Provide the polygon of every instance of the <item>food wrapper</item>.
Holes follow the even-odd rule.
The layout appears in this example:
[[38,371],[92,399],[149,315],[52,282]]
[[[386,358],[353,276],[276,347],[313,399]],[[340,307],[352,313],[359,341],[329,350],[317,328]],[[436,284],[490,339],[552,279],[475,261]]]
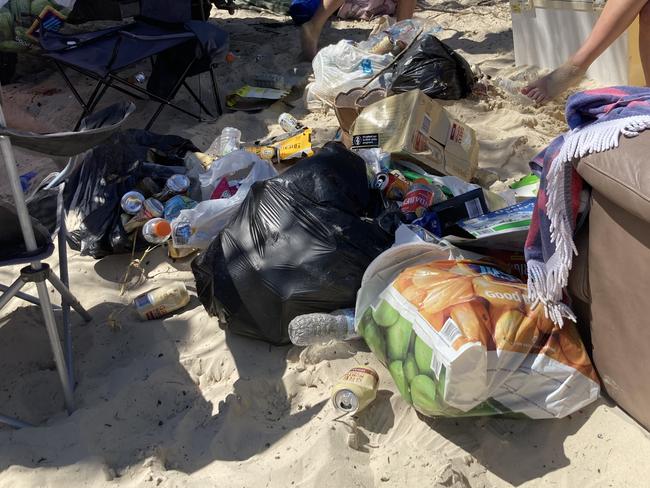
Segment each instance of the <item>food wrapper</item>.
[[571,322],[557,328],[545,315],[541,306],[530,307],[526,284],[488,262],[480,260],[457,259],[449,249],[430,252],[436,246],[429,244],[411,244],[391,249],[377,258],[367,270],[357,303],[356,328],[372,351],[389,370],[402,397],[426,416],[465,416],[521,413],[531,418],[561,418],[596,400],[599,393],[599,381],[575,327]]

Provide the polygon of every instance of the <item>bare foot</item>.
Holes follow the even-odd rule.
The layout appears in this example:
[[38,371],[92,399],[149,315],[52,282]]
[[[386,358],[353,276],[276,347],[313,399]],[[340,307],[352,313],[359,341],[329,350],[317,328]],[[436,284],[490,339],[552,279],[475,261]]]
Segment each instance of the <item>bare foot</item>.
[[520,91],[536,102],[541,104],[553,99],[578,82],[584,76],[585,71],[578,67],[569,63],[566,63],[547,75],[531,83]]
[[309,20],[301,26],[301,34],[302,58],[306,61],[312,61],[318,51],[318,44],[320,33]]

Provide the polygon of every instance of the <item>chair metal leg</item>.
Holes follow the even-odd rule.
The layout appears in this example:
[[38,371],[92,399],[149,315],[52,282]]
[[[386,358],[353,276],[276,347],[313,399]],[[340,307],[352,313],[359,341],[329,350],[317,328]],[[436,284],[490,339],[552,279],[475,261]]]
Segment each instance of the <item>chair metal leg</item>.
[[[154,114],[145,127],[145,130],[149,130],[166,105],[173,105],[169,102],[175,97],[185,80],[187,75],[194,64],[194,60],[188,64],[188,65],[182,74],[177,81],[170,94],[167,100],[163,100]],[[190,115],[196,118],[200,121],[201,119],[195,115],[190,113]]]
[[87,103],[83,107],[84,109],[74,128],[74,130],[76,133],[79,129],[84,118],[93,111],[96,106],[106,92],[110,85],[110,80],[103,79],[99,79]]
[[[72,335],[72,330],[70,320],[70,305],[66,300],[62,299],[62,314],[64,349],[70,384],[74,387],[75,383],[74,377]],[[67,252],[65,216],[65,210],[63,205],[61,205],[60,219],[58,237],[58,247],[60,271],[60,278],[63,284],[69,289],[69,280]]]
[[50,273],[47,278],[47,279],[62,296],[62,300],[68,303],[73,309],[79,313],[86,322],[90,322],[92,318],[68,288],[54,273]]
[[32,425],[28,423],[9,417],[2,415],[0,415],[0,422],[15,428],[19,428],[32,427]]
[[214,68],[211,64],[209,71],[210,76],[213,90],[214,97],[218,115],[223,115],[223,108],[220,96],[216,79],[216,76],[214,72]]
[[60,380],[63,388],[65,405],[69,414],[73,413],[74,407],[73,391],[70,382],[65,360],[56,324],[46,283],[44,281],[36,282],[39,298],[41,302],[41,308],[46,327]]
[[87,103],[83,99],[72,83],[69,79],[62,66],[58,62],[54,62],[55,65],[59,72],[62,76],[66,84],[70,89],[76,99],[83,109],[87,109]]
[[[40,305],[38,298],[20,291],[16,293],[15,292],[14,297],[35,305]],[[0,284],[0,291],[5,292],[10,289],[7,285]],[[59,305],[53,304],[53,310],[57,311],[63,310]]]
[[[8,287],[6,287],[6,291],[0,296],[0,309],[4,308],[11,299],[19,294],[21,289],[26,285],[25,281],[20,277],[15,281]],[[27,295],[25,295],[31,299],[27,300],[33,303],[32,298]],[[35,304],[40,304],[37,299]]]
[[211,117],[214,117],[211,112],[205,105],[192,89],[187,83],[188,82],[184,81],[183,85],[200,107],[203,110]]

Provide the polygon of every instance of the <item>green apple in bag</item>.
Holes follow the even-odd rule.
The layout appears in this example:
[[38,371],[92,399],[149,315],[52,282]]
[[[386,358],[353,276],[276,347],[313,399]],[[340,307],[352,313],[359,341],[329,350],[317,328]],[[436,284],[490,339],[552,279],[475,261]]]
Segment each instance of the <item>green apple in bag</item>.
[[406,359],[407,354],[413,332],[412,328],[412,324],[402,317],[400,317],[395,324],[389,327],[386,331],[387,349],[388,347],[388,355],[391,360],[402,360]]
[[411,383],[414,377],[420,374],[415,358],[412,353],[409,353],[404,363],[403,367],[405,376],[409,384]]
[[433,354],[432,350],[420,337],[416,337],[414,346],[415,360],[420,373],[427,375],[433,378],[434,376],[433,370],[431,369],[431,365]]
[[403,367],[403,362],[398,360],[391,362],[389,366],[389,370],[394,381],[403,399],[410,403],[411,403],[411,395],[409,391],[409,385],[406,379]]
[[386,345],[384,337],[378,325],[371,321],[364,326],[363,337],[369,348],[382,363],[386,365],[388,364],[386,353]]
[[437,400],[436,391],[436,382],[428,376],[422,374],[413,378],[410,386],[412,403],[421,413],[434,416],[439,415],[444,408],[441,408]]
[[381,300],[377,308],[372,311],[373,318],[377,325],[384,327],[389,327],[393,325],[397,322],[400,317],[400,315],[397,310],[390,305],[386,300]]

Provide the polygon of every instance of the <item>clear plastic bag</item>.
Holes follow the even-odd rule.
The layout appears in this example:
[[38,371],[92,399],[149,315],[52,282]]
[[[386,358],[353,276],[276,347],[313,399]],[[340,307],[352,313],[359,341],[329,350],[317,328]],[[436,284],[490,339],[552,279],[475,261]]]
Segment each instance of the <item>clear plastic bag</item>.
[[[172,223],[172,238],[175,248],[194,248],[203,249],[208,247],[212,241],[225,226],[237,210],[246,197],[252,185],[256,182],[277,176],[277,171],[267,162],[255,155],[243,150],[237,150],[214,162],[208,171],[200,175],[201,193],[204,200],[192,209],[182,210],[179,215]],[[214,190],[224,177],[230,180],[239,179],[240,184],[235,194],[229,198],[210,199]]]
[[336,44],[328,46],[319,51],[313,61],[315,81],[311,89],[312,93],[332,104],[337,94],[357,87],[361,87],[378,74],[391,63],[394,58],[392,54],[379,55],[367,52],[357,46],[349,40],[341,40]]

